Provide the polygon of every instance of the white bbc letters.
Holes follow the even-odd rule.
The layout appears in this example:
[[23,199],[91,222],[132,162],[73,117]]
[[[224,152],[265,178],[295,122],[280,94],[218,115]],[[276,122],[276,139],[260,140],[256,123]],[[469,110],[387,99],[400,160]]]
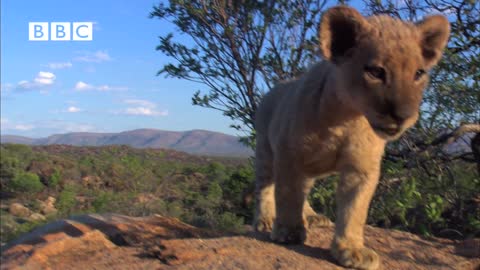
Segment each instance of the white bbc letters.
[[91,22],[47,22],[29,22],[29,40],[32,41],[76,41],[93,41],[93,23]]
[[38,41],[48,41],[49,39],[49,26],[48,28],[49,23],[47,22],[30,22],[29,25],[29,40]]
[[50,34],[51,32],[50,39],[53,41],[69,41],[71,38],[71,30],[70,23],[68,22],[52,22],[50,25]]

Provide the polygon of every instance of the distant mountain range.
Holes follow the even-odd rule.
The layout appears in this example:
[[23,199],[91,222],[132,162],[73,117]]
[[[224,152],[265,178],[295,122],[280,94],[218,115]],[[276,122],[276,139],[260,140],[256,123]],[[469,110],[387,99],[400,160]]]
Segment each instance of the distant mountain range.
[[137,148],[159,148],[172,149],[189,153],[196,154],[220,156],[245,157],[252,155],[252,150],[240,143],[238,137],[233,136],[221,133],[202,130],[194,130],[182,132],[167,131],[152,129],[138,129],[117,133],[99,133],[79,132],[53,135],[45,138],[38,138],[38,139],[12,135],[2,135],[0,139],[1,143],[12,143],[32,145],[44,145],[61,144],[79,146],[128,145]]

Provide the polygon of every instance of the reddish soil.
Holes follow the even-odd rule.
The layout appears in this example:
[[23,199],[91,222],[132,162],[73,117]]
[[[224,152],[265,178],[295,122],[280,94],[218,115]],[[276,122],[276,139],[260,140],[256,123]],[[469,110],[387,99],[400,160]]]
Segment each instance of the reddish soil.
[[[282,246],[269,241],[267,235],[250,232],[240,235],[231,235],[199,229],[183,223],[176,219],[157,216],[138,218],[116,215],[85,215],[51,223],[23,236],[12,243],[1,253],[1,269],[190,269],[344,269],[335,264],[328,251],[328,247],[333,235],[333,228],[317,228],[310,231],[305,245]],[[382,258],[382,269],[480,269],[480,239],[473,239],[466,241],[457,241],[435,238],[426,239],[404,232],[367,227],[366,232],[366,245],[376,250]]]

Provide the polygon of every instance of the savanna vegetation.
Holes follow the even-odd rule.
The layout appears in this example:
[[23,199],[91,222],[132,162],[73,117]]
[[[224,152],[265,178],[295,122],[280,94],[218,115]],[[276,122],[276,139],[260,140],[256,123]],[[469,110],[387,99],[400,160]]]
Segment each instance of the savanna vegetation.
[[[158,214],[172,216],[197,226],[237,231],[242,229],[244,223],[251,221],[252,205],[244,204],[242,193],[253,181],[253,172],[248,160],[223,158],[213,158],[194,156],[169,150],[135,149],[125,146],[91,147],[56,146],[32,147],[23,145],[5,144],[0,146],[1,162],[0,179],[2,202],[0,226],[1,230],[2,243],[6,243],[20,234],[46,222],[76,214],[112,212],[135,216]],[[56,198],[54,206],[58,211],[45,215],[45,219],[41,220],[15,216],[9,213],[9,206],[14,202],[23,204],[33,212],[40,212],[40,204],[49,197]]]
[[[47,222],[77,214],[112,212],[135,216],[158,214],[175,217],[194,225],[227,231],[242,231],[245,224],[250,224],[253,216],[252,190],[254,175],[250,160],[193,156],[169,150],[136,149],[125,146],[79,147],[57,145],[49,146],[32,146],[5,144],[0,146],[0,179],[2,203],[0,224],[2,243],[6,243],[21,234]],[[421,170],[406,170],[398,163],[385,163],[383,177],[370,210],[369,223],[383,227],[400,229],[427,235],[461,238],[479,234],[480,228],[479,197],[480,183],[474,164],[458,161],[451,171],[455,178],[437,176],[426,179]],[[335,200],[336,176],[317,182],[309,198],[313,207],[335,220]],[[33,212],[40,212],[40,203],[49,197],[56,198],[54,205],[57,211],[46,215],[43,221],[9,214],[9,205],[15,202],[23,204]]]

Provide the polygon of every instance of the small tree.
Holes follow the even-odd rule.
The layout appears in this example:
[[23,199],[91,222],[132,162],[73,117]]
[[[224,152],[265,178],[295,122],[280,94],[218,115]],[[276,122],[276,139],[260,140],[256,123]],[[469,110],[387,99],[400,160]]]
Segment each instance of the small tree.
[[49,178],[47,183],[50,188],[56,188],[60,182],[61,178],[61,172],[60,170],[56,168],[52,174]]
[[40,180],[39,176],[36,174],[28,172],[20,172],[13,178],[10,184],[10,187],[15,191],[25,192],[29,192],[34,193],[42,191],[45,187]]
[[179,32],[189,37],[192,42],[191,46],[174,40],[173,33],[160,37],[160,44],[157,49],[175,61],[167,64],[157,73],[173,77],[201,83],[207,87],[209,91],[197,91],[192,99],[194,105],[219,110],[233,121],[231,126],[246,135],[242,140],[250,146],[254,146],[254,124],[255,112],[261,96],[273,86],[275,82],[291,78],[301,73],[316,57],[317,39],[316,34],[320,20],[320,15],[326,4],[327,0],[300,0],[296,1],[282,0],[276,1],[272,0],[260,1],[251,0],[227,1],[195,0],[191,1],[177,0],[170,0],[168,5],[161,3],[151,12],[151,17],[169,21],[175,25]]
[[71,186],[66,186],[65,189],[60,192],[58,199],[55,205],[56,207],[62,215],[68,215],[72,213],[76,204],[76,197],[75,199],[76,194],[75,189]]

